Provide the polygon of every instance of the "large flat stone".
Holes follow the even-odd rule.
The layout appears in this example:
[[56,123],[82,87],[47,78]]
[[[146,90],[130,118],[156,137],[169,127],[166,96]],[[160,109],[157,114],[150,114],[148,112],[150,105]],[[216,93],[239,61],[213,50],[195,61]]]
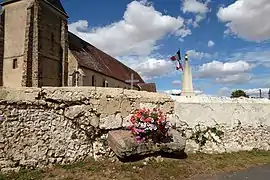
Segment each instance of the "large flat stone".
[[139,144],[129,130],[120,130],[110,131],[108,135],[108,144],[114,152],[119,158],[124,158],[122,159],[132,156],[137,156],[151,154],[163,151],[163,152],[172,153],[177,153],[182,152],[185,148],[185,140],[181,135],[180,133],[173,129],[168,134],[172,136],[172,141],[167,143],[157,143],[143,142]]

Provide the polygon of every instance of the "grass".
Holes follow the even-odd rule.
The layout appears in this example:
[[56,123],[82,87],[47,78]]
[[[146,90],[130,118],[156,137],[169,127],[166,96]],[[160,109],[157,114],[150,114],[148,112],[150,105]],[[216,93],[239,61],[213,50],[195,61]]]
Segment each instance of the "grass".
[[174,159],[164,158],[162,162],[158,162],[154,159],[150,159],[146,164],[145,160],[134,162],[123,163],[121,162],[113,162],[108,160],[100,161],[89,160],[68,165],[59,166],[59,165],[49,169],[35,170],[23,170],[16,173],[4,175],[0,173],[0,180],[10,180],[14,179],[23,180],[39,179],[52,180],[85,180],[83,179],[92,180],[108,180],[112,179],[127,180],[137,180],[148,179],[154,180],[187,179],[201,175],[206,174],[208,175],[220,172],[235,171],[248,168],[253,166],[270,163],[270,152],[258,151],[254,151],[250,152],[229,153],[214,155],[204,154],[200,153],[196,154],[191,154],[185,159]]

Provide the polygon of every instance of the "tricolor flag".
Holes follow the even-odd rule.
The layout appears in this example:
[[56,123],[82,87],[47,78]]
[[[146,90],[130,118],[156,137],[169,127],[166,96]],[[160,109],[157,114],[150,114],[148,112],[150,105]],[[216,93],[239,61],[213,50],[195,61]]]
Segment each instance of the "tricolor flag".
[[175,55],[170,58],[172,61],[173,61],[178,60],[176,61],[181,60],[180,49]]
[[179,63],[177,64],[176,65],[176,70],[182,69],[181,70],[183,71],[183,67],[180,61],[181,60],[180,49],[175,55],[170,58],[172,61],[176,61]]
[[183,72],[183,67],[181,63],[178,61],[179,63],[180,64],[176,66],[176,70],[177,70],[181,69]]

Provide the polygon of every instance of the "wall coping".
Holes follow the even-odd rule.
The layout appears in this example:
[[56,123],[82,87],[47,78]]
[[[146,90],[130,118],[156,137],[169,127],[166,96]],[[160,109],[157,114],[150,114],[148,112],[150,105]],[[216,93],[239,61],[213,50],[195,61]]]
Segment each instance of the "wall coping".
[[203,96],[186,97],[184,96],[176,96],[170,95],[170,96],[175,102],[182,103],[193,103],[191,104],[198,103],[200,104],[205,103],[216,103],[221,104],[219,103],[226,104],[224,103],[233,104],[270,104],[270,100],[265,98],[264,99],[260,99],[244,98],[237,98],[221,97]]

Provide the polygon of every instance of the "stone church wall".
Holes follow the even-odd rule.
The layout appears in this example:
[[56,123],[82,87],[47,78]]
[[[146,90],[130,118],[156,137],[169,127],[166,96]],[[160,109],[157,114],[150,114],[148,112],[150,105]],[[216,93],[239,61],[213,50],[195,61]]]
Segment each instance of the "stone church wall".
[[[130,89],[130,84],[126,83],[123,82],[108,76],[106,76],[102,74],[87,68],[80,66],[78,66],[77,60],[76,60],[71,51],[69,51],[68,54],[68,69],[69,73],[68,82],[68,86],[75,86],[76,84],[75,76],[73,75],[72,77],[72,73],[77,70],[75,69],[80,69],[80,73],[84,74],[82,75],[84,76],[79,76],[78,82],[78,86],[92,86],[93,83],[92,80],[96,80],[94,84],[98,87],[104,87],[104,81],[105,79],[108,83],[108,87],[112,87],[121,88]],[[139,88],[134,86],[133,88],[136,90],[139,90]],[[92,79],[92,76],[94,76],[94,79]]]
[[[92,86],[92,76],[96,77],[94,78],[96,86],[100,87],[104,87],[104,81],[107,81],[108,83],[108,87],[112,87],[121,88],[130,89],[130,85],[128,84],[108,76],[106,76],[102,74],[86,68],[81,67],[82,70],[85,75],[85,76],[82,81],[82,85],[85,86]],[[140,89],[134,86],[133,88],[137,90]]]
[[[30,2],[26,1],[20,1],[20,2],[9,4],[5,6],[5,29],[4,36],[5,40],[4,45],[4,63],[3,70],[4,68],[3,75],[3,85],[8,87],[10,86],[17,87],[21,86],[23,66],[25,34],[27,18],[27,8]],[[13,62],[16,61],[16,68],[13,68]]]
[[4,35],[5,19],[5,11],[3,10],[1,10],[0,15],[0,86],[3,86],[3,66],[4,50]]
[[62,80],[62,69],[61,67],[63,63],[62,61],[63,57],[64,50],[61,46],[61,38],[62,28],[61,30],[62,20],[66,18],[61,14],[49,6],[45,3],[41,2],[40,5],[40,12],[38,25],[40,29],[39,30],[39,44],[40,52],[41,56],[39,61],[40,61],[42,69],[41,68],[42,80],[42,86],[61,86]]
[[20,167],[43,167],[52,164],[62,164],[82,160],[88,157],[112,157],[112,153],[106,142],[107,132],[115,129],[126,128],[129,124],[130,113],[135,109],[145,107],[149,108],[158,107],[167,114],[169,119],[177,130],[181,132],[187,139],[186,152],[193,152],[200,151],[208,153],[215,153],[257,149],[269,150],[270,134],[270,100],[238,99],[228,99],[201,97],[188,98],[182,97],[173,97],[163,94],[112,88],[74,87],[52,88],[23,88],[17,89],[1,88],[0,93],[0,167],[2,171]]

